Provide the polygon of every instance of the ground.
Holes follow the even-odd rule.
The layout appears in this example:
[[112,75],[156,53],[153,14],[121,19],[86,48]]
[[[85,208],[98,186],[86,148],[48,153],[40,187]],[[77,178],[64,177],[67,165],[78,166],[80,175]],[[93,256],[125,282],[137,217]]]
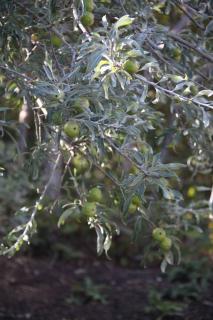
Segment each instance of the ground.
[[[116,265],[114,261],[108,261],[104,259],[94,259],[94,261],[89,261],[83,258],[68,262],[47,258],[38,258],[20,255],[9,259],[5,257],[0,257],[0,281],[1,285],[0,298],[0,319],[9,320],[17,319],[46,320],[117,320],[121,319],[126,320],[154,320],[158,318],[145,312],[148,299],[148,289],[157,283],[161,286],[166,285],[158,268],[137,269],[133,268],[129,269]],[[192,302],[187,309],[182,317],[170,317],[163,318],[174,320],[178,319],[191,320],[213,320],[213,284],[212,284],[208,293],[198,302]]]

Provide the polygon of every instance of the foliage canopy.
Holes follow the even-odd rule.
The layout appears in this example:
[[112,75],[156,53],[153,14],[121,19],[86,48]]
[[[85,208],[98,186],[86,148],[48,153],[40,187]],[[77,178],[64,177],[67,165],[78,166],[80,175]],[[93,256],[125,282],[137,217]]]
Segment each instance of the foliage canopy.
[[[7,236],[1,249],[2,254],[13,254],[27,241],[36,230],[37,214],[51,212],[60,216],[58,223],[59,227],[69,218],[85,222],[85,211],[88,225],[96,230],[98,255],[109,250],[113,235],[121,230],[130,231],[135,241],[145,234],[150,239],[145,245],[153,247],[152,230],[158,226],[167,229],[172,250],[162,250],[163,255],[162,270],[169,263],[173,263],[173,252],[179,252],[177,232],[188,225],[185,215],[191,212],[198,221],[201,216],[210,214],[213,200],[209,201],[211,190],[211,180],[207,179],[212,172],[213,144],[212,113],[212,48],[213,12],[210,1],[165,1],[70,1],[50,0],[36,1],[2,0],[0,4],[0,76],[1,86],[0,109],[2,142],[0,146],[1,157],[0,198],[3,202],[2,213],[16,211],[16,217],[11,224],[17,224]],[[90,202],[88,196],[89,190],[97,187],[104,201]],[[187,197],[187,190],[191,183],[195,185],[191,187],[200,192],[198,199]],[[70,121],[72,125],[71,135],[67,135],[63,127]],[[95,20],[85,22],[85,18],[94,16]],[[73,134],[73,123],[78,132]]]

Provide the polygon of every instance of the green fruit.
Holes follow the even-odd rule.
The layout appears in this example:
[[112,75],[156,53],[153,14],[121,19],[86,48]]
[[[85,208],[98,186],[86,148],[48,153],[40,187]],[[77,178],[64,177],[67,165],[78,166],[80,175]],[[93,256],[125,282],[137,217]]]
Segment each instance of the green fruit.
[[67,136],[71,138],[75,138],[79,136],[80,130],[78,123],[73,121],[71,121],[67,122],[64,126],[64,131]]
[[77,155],[73,157],[72,162],[73,165],[76,169],[78,173],[82,173],[86,171],[89,167],[89,163],[84,157],[79,154],[77,154]]
[[160,228],[155,228],[152,233],[152,235],[153,239],[160,242],[164,240],[166,236],[166,233],[164,229]]
[[132,214],[136,212],[137,208],[137,205],[132,203],[133,202],[131,202],[128,209],[128,212]]
[[188,87],[184,89],[182,93],[184,96],[189,96],[191,93],[191,91],[189,87]]
[[82,210],[83,214],[84,214],[89,217],[91,217],[95,215],[97,211],[96,204],[92,202],[86,202],[82,208]]
[[41,211],[43,209],[43,205],[41,203],[37,203],[36,206],[37,211]]
[[56,35],[52,35],[51,38],[51,44],[56,47],[59,48],[60,48],[62,44],[62,40],[57,36]]
[[132,203],[138,206],[142,205],[141,204],[141,200],[139,196],[136,195],[132,197]]
[[158,20],[159,24],[165,25],[169,25],[170,20],[170,16],[165,14],[163,14],[160,12],[154,12],[154,15],[157,20]]
[[64,100],[65,95],[63,91],[58,91],[52,98],[54,101],[58,101],[63,102]]
[[85,11],[92,12],[94,8],[94,4],[93,0],[84,0],[84,7]]
[[124,70],[131,74],[136,73],[138,72],[140,68],[140,64],[135,60],[127,60],[124,64],[123,66]]
[[178,62],[181,60],[182,52],[180,48],[174,48],[172,51],[172,55],[174,59]]
[[189,221],[193,219],[193,217],[192,213],[188,212],[189,213],[184,214],[184,218]]
[[187,194],[188,198],[194,198],[195,197],[197,192],[196,187],[192,186],[190,186],[187,191]]
[[83,171],[86,171],[89,167],[89,163],[84,157],[81,162],[81,167]]
[[160,242],[160,248],[164,251],[169,251],[171,249],[172,245],[172,240],[170,238],[166,237]]
[[95,187],[96,188],[93,188],[89,191],[88,196],[88,201],[93,202],[97,202],[101,203],[103,199],[103,195],[101,190],[99,188]]
[[89,108],[90,104],[89,100],[85,97],[81,97],[77,99],[74,103],[74,105],[75,109],[79,112],[83,112],[85,110],[83,109]]
[[97,157],[98,153],[97,149],[95,148],[97,147],[91,146],[90,151],[90,152],[93,157]]
[[198,89],[197,86],[194,85],[190,87],[191,92],[194,96],[195,95],[198,93]]
[[182,52],[181,49],[177,47],[178,48],[174,48],[172,51],[173,56],[176,57],[180,55],[181,55]]
[[130,173],[135,175],[136,174],[140,173],[139,172],[139,170],[136,166],[132,166],[130,169]]
[[89,12],[87,12],[81,17],[81,21],[82,23],[85,27],[89,27],[93,25],[94,23],[94,17],[93,13]]
[[36,42],[40,39],[39,38],[38,34],[33,33],[32,35],[31,33],[31,40],[32,42]]
[[97,169],[96,168],[93,172],[93,176],[95,180],[96,178],[99,182],[100,181],[104,180],[105,176],[104,173]]

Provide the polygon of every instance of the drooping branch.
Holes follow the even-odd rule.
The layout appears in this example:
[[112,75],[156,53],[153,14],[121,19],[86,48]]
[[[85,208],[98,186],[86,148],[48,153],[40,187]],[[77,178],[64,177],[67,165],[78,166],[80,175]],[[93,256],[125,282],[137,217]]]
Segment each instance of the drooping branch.
[[38,214],[39,208],[39,207],[44,199],[48,190],[48,189],[52,182],[53,177],[55,173],[55,170],[57,170],[58,165],[61,160],[61,154],[59,153],[54,164],[54,166],[52,172],[48,181],[44,188],[44,189],[39,198],[37,202],[35,203],[34,208],[30,217],[24,228],[22,233],[21,234],[17,239],[15,243],[10,247],[9,248],[5,248],[3,245],[1,249],[1,254],[5,255],[9,254],[10,255],[14,254],[19,246],[19,244],[25,241],[29,238],[28,235],[33,227],[34,222],[37,212]]

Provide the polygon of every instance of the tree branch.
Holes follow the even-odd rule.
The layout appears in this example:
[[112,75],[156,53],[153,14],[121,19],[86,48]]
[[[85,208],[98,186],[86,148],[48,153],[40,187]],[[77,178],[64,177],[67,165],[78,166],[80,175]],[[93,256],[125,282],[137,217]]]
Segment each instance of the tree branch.
[[28,240],[28,235],[33,226],[33,223],[36,215],[39,209],[39,206],[42,202],[51,183],[52,183],[52,179],[54,175],[59,163],[61,160],[61,154],[59,153],[52,171],[52,173],[44,189],[35,205],[32,213],[29,220],[26,224],[24,230],[13,245],[10,247],[2,250],[2,254],[4,255],[9,254],[13,254],[17,249],[17,248],[22,241],[26,241],[27,238]]
[[212,56],[208,54],[202,50],[196,47],[188,41],[185,40],[175,34],[176,33],[171,32],[167,34],[169,35],[168,36],[173,39],[180,43],[184,46],[193,50],[199,54],[202,58],[204,58],[209,61],[213,63],[213,56]]
[[178,98],[183,101],[185,101],[189,103],[193,103],[199,106],[207,107],[208,108],[213,110],[213,105],[207,104],[209,103],[204,103],[199,101],[199,102],[197,101],[192,98],[188,98],[181,95],[173,91],[160,86],[156,83],[152,81],[148,80],[144,77],[140,75],[135,75],[135,77],[143,81],[148,84],[149,84],[163,92],[167,95],[169,96],[173,96]]
[[198,23],[197,22],[190,13],[190,11],[189,13],[190,7],[186,5],[182,6],[184,5],[181,6],[178,2],[179,1],[173,0],[173,3],[183,12],[185,16],[187,16],[189,20],[191,20],[192,23],[196,26],[202,30],[205,30],[205,28],[201,25]]

